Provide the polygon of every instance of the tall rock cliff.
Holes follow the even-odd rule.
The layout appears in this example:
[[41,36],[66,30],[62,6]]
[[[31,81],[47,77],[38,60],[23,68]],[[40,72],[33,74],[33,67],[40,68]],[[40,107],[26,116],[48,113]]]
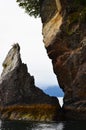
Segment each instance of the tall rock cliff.
[[18,44],[14,44],[13,46],[8,53],[8,54],[4,62],[3,63],[3,71],[1,75],[0,82],[0,107],[1,115],[0,117],[3,119],[20,120],[24,119],[22,120],[40,121],[46,121],[59,120],[61,117],[61,109],[57,98],[53,97],[49,97],[51,96],[45,94],[42,90],[36,87],[34,81],[34,77],[32,76],[28,73],[26,64],[22,63],[20,55],[20,48]]
[[66,118],[69,119],[82,120],[86,119],[86,1],[84,0],[44,0],[42,1],[41,10],[41,17],[43,25],[43,39],[49,58],[52,59],[53,68],[54,72],[56,75],[60,86],[63,90],[65,95],[64,98],[64,104],[63,108],[65,115]]

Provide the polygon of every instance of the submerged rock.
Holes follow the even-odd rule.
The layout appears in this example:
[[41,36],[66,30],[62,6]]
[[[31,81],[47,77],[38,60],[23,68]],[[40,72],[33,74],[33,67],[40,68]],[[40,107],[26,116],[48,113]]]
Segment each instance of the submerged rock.
[[19,120],[26,119],[24,120],[42,121],[46,121],[59,120],[61,117],[61,109],[57,98],[55,97],[50,97],[50,96],[45,94],[42,90],[36,87],[34,81],[34,77],[29,74],[27,68],[26,64],[22,63],[20,55],[20,48],[18,44],[14,44],[12,48],[7,55],[6,59],[5,60],[3,63],[3,71],[1,75],[0,82],[0,102],[1,118],[4,119]]
[[63,108],[65,115],[66,119],[85,120],[86,120],[86,4],[85,0],[72,0],[72,2],[69,0],[43,0],[41,7],[41,17],[43,25],[43,39],[48,55],[52,60],[53,68],[58,80],[60,87],[63,89],[65,97],[64,98],[64,104]]

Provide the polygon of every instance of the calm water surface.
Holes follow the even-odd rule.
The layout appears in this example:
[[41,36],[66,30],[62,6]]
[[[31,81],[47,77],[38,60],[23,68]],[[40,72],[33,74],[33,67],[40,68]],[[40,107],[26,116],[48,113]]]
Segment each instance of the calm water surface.
[[0,130],[86,130],[86,122],[84,121],[69,121],[65,122],[67,121],[63,122],[54,122],[48,123],[42,122],[44,123],[36,122],[32,122],[18,121],[0,121]]

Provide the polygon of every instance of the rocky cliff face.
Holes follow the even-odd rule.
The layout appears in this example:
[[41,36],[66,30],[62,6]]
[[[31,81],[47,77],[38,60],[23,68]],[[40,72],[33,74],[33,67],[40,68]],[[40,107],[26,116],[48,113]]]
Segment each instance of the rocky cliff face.
[[64,104],[63,108],[65,115],[66,119],[73,119],[77,120],[86,119],[86,4],[85,0],[47,0],[43,0],[41,7],[41,17],[43,25],[43,38],[45,46],[47,50],[48,55],[52,60],[53,68],[58,80],[60,86],[63,90],[65,94],[64,99]]
[[18,44],[14,44],[12,48],[9,52],[4,62],[3,63],[3,71],[1,75],[0,82],[0,102],[1,118],[4,119],[9,119],[13,120],[15,119],[19,120],[21,119],[39,121],[46,121],[57,120],[61,118],[61,109],[57,98],[48,96],[41,90],[35,86],[34,81],[34,77],[32,76],[28,73],[26,64],[22,63],[20,55],[20,48]]

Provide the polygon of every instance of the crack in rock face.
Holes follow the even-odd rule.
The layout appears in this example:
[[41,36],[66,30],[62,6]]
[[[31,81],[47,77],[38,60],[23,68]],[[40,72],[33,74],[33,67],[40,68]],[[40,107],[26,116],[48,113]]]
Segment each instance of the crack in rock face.
[[46,5],[44,6],[46,7],[42,6],[41,13],[42,17],[42,21],[44,21],[43,24],[44,24],[43,29],[43,39],[45,46],[46,47],[47,47],[51,44],[52,44],[54,39],[55,39],[57,33],[60,32],[60,27],[62,23],[61,7],[61,4],[59,0],[54,1],[52,0],[49,1],[50,0],[46,0],[48,1],[46,2],[44,0],[43,5]]

